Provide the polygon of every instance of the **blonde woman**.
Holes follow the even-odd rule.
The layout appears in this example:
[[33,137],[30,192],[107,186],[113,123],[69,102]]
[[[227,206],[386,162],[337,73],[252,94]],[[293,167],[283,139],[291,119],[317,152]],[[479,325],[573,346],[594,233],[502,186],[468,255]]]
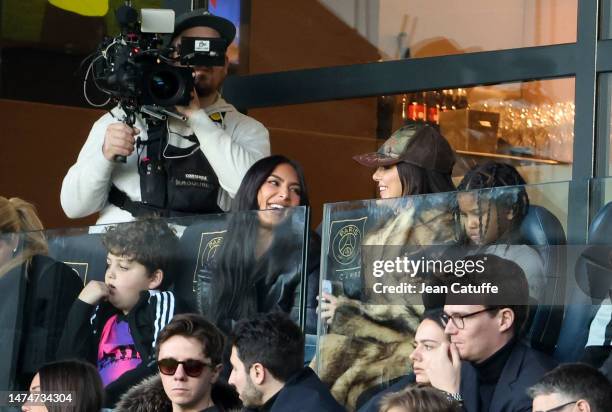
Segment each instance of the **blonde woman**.
[[17,266],[24,264],[28,267],[32,264],[32,258],[36,255],[45,255],[49,252],[43,231],[43,226],[37,215],[33,205],[19,198],[12,198],[8,199],[0,196],[0,277]]
[[48,250],[42,224],[33,205],[21,199],[0,197],[0,288],[4,291],[5,297],[0,305],[0,318],[5,329],[14,329],[14,342],[20,348],[16,358],[16,365],[14,378],[17,388],[26,390],[35,373],[44,363],[54,360],[58,343],[70,305],[78,295],[83,285],[77,274],[67,266],[48,257]]

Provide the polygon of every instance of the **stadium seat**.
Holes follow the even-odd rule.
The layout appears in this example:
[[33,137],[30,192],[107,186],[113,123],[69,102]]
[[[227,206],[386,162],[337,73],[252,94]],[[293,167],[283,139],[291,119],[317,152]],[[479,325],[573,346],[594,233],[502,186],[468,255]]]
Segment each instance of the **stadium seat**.
[[175,275],[174,289],[175,293],[188,303],[193,309],[198,308],[196,295],[207,295],[210,284],[210,280],[205,274],[207,268],[206,263],[213,259],[222,244],[224,235],[227,229],[229,214],[219,214],[217,215],[207,215],[199,221],[188,226],[184,231],[180,239],[178,269]]
[[579,255],[575,268],[575,283],[568,289],[566,309],[558,344],[554,354],[555,358],[562,362],[571,362],[581,359],[588,336],[590,324],[598,309],[605,292],[609,290],[612,277],[612,266],[610,262],[610,246],[612,242],[612,203],[608,203],[597,213],[590,225],[588,235],[588,247]]
[[567,242],[562,225],[555,215],[543,207],[535,205],[530,205],[528,212],[520,227],[521,237],[525,244],[532,246],[540,255],[542,259],[546,276],[546,289],[544,293],[544,304],[539,304],[532,315],[530,324],[526,337],[533,348],[550,354],[554,351],[563,317],[563,305],[565,293],[565,274],[564,270],[565,260],[564,246]]
[[84,284],[91,280],[95,280],[104,281],[106,266],[106,259],[107,253],[101,241],[102,234],[98,233],[80,233],[75,235],[65,234],[54,236],[50,231],[49,240],[49,255],[55,259],[64,263],[69,266],[78,273]]

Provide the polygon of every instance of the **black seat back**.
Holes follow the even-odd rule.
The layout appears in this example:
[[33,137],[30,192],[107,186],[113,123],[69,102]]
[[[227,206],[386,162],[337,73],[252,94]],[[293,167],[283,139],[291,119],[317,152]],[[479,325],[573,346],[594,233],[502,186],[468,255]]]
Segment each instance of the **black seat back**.
[[554,355],[559,361],[568,362],[579,360],[582,356],[588,337],[590,325],[606,292],[610,290],[612,278],[611,250],[612,240],[612,203],[607,203],[596,215],[589,226],[588,246],[581,254],[577,260],[574,272],[575,282],[568,290],[565,314],[558,344]]
[[104,281],[106,266],[106,260],[107,252],[101,241],[103,235],[99,233],[81,233],[74,235],[49,236],[49,255],[55,259],[64,263],[77,272],[84,284],[91,280],[95,280]]
[[197,295],[207,295],[210,284],[210,278],[206,275],[207,265],[215,256],[222,244],[227,228],[229,214],[221,214],[217,215],[207,215],[203,221],[192,224],[185,229],[180,239],[178,271],[175,275],[174,288],[175,293],[189,304],[194,309],[198,307],[196,300]]
[[563,305],[565,293],[565,249],[566,239],[562,224],[555,215],[543,207],[535,205],[530,205],[528,212],[523,221],[520,228],[522,241],[536,250],[541,256],[546,276],[545,287],[543,302],[532,308],[535,312],[531,314],[531,324],[527,332],[527,338],[532,347],[547,353],[553,353],[559,335],[559,331],[563,318]]

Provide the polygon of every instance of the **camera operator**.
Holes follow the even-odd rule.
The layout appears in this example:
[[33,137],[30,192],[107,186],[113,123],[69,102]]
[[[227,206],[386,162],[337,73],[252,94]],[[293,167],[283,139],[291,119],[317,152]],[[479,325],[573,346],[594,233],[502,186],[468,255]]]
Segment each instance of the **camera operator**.
[[[245,173],[254,162],[270,154],[269,133],[262,124],[239,112],[222,98],[219,92],[228,70],[229,62],[226,55],[224,66],[193,66],[195,88],[188,106],[177,106],[175,110],[187,118],[186,122],[171,118],[159,127],[155,135],[165,134],[168,143],[156,149],[161,155],[162,167],[151,167],[149,152],[157,139],[138,115],[133,128],[122,122],[126,115],[119,106],[103,116],[94,124],[76,162],[69,170],[62,184],[61,203],[66,215],[71,218],[84,217],[99,211],[98,224],[132,220],[136,217],[154,213],[164,216],[172,216],[227,211]],[[202,10],[195,10],[177,17],[172,41],[173,45],[180,45],[182,37],[217,38],[225,40],[226,48],[233,40],[237,30],[230,21]],[[126,156],[127,163],[114,162],[115,156]]]

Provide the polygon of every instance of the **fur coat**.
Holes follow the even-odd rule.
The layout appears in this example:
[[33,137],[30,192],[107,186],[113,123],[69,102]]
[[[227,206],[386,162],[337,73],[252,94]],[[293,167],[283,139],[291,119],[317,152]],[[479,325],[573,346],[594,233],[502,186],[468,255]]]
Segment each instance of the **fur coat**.
[[[170,400],[166,395],[159,375],[155,375],[142,381],[124,394],[113,410],[115,412],[172,412],[172,404]],[[213,386],[211,395],[214,402],[219,408],[227,412],[236,412],[241,410],[241,405],[238,396],[233,387],[217,381]]]
[[[374,278],[368,273],[367,264],[371,259],[393,259],[406,251],[410,254],[419,253],[425,246],[450,244],[455,240],[453,218],[447,207],[433,207],[417,211],[415,207],[404,210],[377,230],[367,235],[363,242],[363,246],[374,246],[362,249],[362,277],[363,297],[362,301],[339,297],[338,305],[327,334],[320,338],[318,355],[312,364],[323,382],[329,386],[334,397],[350,411],[356,410],[359,396],[368,389],[412,372],[409,357],[413,349],[414,336],[424,310],[424,306],[389,300],[379,297],[374,300],[369,295]],[[384,284],[390,284],[401,279],[392,280]]]

